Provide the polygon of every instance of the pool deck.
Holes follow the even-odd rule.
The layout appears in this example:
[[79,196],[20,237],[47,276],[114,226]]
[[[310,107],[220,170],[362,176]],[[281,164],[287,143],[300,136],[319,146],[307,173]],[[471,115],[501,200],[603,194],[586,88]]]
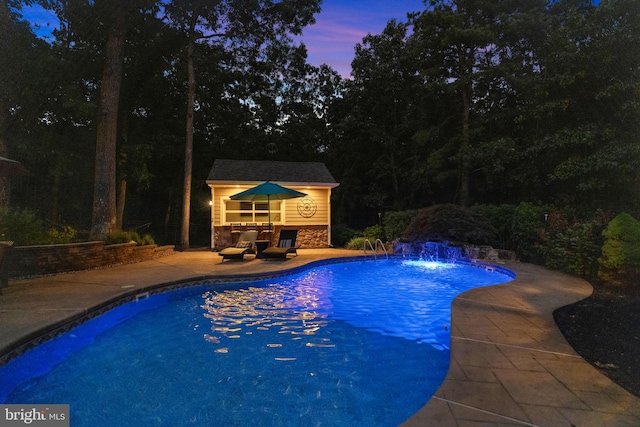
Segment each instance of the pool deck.
[[[461,294],[453,301],[451,331],[451,366],[442,386],[423,408],[403,423],[401,427],[434,426],[579,426],[640,426],[640,399],[615,384],[575,353],[555,324],[552,314],[555,309],[591,295],[592,287],[583,280],[530,264],[511,262],[504,265],[517,274],[516,279],[504,284],[474,289]],[[266,275],[301,267],[311,262],[329,258],[358,256],[361,252],[334,249],[301,249],[298,256],[284,261],[263,261],[249,257],[243,262],[220,262],[221,257],[207,250],[179,252],[153,260],[101,269],[11,281],[0,297],[0,360],[38,336],[49,335],[76,322],[88,313],[108,309],[109,303],[122,297],[131,297],[164,284],[175,285],[212,279],[232,279],[244,275]]]

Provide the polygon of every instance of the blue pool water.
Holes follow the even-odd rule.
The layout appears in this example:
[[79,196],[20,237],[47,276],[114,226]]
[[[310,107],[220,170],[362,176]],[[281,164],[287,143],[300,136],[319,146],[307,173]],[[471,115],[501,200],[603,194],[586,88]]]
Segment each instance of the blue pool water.
[[169,292],[118,307],[0,367],[0,403],[70,403],[72,426],[397,426],[426,403],[444,379],[449,365],[449,343],[450,303],[455,296],[470,288],[509,281],[513,276],[466,265],[429,263],[422,261],[377,260],[327,264],[284,278],[247,283],[202,285]]

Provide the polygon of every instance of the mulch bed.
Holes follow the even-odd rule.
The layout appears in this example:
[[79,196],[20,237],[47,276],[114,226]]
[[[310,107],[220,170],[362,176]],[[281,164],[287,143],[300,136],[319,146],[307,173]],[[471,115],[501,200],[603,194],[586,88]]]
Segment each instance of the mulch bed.
[[554,317],[557,324],[572,347],[586,360],[615,382],[640,398],[640,293],[616,291],[596,287],[591,297],[555,311]]

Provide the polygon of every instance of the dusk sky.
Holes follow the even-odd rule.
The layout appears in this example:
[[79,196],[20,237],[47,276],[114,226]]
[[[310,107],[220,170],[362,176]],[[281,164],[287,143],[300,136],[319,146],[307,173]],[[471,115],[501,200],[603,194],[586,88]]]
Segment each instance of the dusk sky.
[[323,0],[321,13],[316,16],[316,24],[305,28],[302,39],[307,47],[309,55],[308,62],[316,66],[326,63],[337,71],[344,77],[349,77],[356,44],[361,42],[368,33],[375,34],[380,34],[390,19],[405,21],[408,12],[422,11],[425,7],[422,0]]
[[[309,63],[316,66],[327,64],[336,70],[344,77],[349,77],[351,70],[351,62],[354,56],[354,48],[368,33],[375,34],[380,34],[389,20],[394,18],[399,21],[405,21],[408,12],[424,10],[423,0],[323,0],[321,13],[316,15],[316,24],[305,28],[302,40],[307,47],[309,54]],[[34,6],[29,12],[25,14],[32,23],[39,23],[42,27],[40,34],[50,33],[51,23],[57,21],[54,15],[38,6]]]
[[[308,62],[316,66],[328,64],[345,78],[350,76],[355,45],[360,42],[368,33],[375,34],[380,34],[390,19],[405,21],[408,12],[422,11],[425,7],[423,0],[323,0],[321,13],[316,15],[316,23],[305,28],[301,39],[307,47],[308,53]],[[55,16],[50,12],[45,11],[35,5],[27,15],[30,21],[40,23],[44,28],[46,33],[47,23],[55,20]],[[594,4],[598,4],[600,0],[594,0]]]

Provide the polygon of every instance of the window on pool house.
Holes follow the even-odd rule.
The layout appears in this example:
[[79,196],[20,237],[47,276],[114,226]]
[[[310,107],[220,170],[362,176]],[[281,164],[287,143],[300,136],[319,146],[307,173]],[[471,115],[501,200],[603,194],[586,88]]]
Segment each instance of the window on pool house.
[[[225,200],[224,224],[235,223],[256,223],[260,224],[269,222],[269,206],[267,201],[254,201]],[[272,224],[281,222],[281,200],[270,201],[270,216]]]

